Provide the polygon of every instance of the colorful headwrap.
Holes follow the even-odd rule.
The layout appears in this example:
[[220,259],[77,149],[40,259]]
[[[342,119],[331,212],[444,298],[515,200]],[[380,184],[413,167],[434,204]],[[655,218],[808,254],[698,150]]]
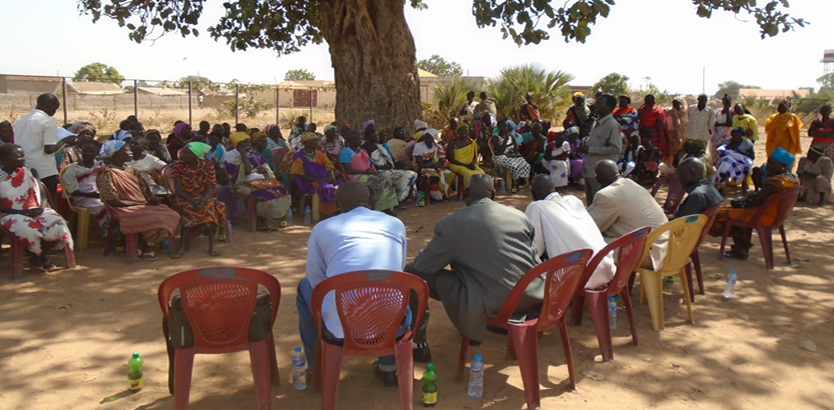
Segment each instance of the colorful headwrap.
[[198,142],[189,142],[186,146],[189,150],[199,158],[203,157],[205,154],[211,150],[211,146],[202,142]]
[[186,122],[183,122],[179,123],[174,127],[172,133],[179,138],[181,133],[184,128],[189,127],[189,124],[185,123]]
[[81,134],[82,132],[89,131],[95,134],[96,130],[95,126],[89,122],[85,121],[77,121],[71,125],[68,129],[71,132],[75,134]]
[[507,125],[510,130],[515,130],[518,128],[516,124],[511,120],[507,119],[506,122]]
[[579,128],[575,126],[571,126],[564,130],[564,134],[565,136],[577,134],[578,136],[579,132]]
[[336,126],[335,126],[331,124],[326,126],[325,125],[324,131],[325,135],[330,129],[338,131]]
[[318,136],[314,133],[310,132],[306,132],[301,135],[301,141],[300,139],[301,144],[305,144],[307,141],[314,140],[318,140]]
[[425,129],[428,128],[428,124],[425,122],[421,120],[418,119],[414,121],[414,126],[415,130]]
[[436,129],[430,128],[425,130],[425,133],[432,135],[433,139],[436,141],[438,141],[439,137],[439,131]]
[[363,130],[367,128],[371,125],[375,125],[375,123],[374,119],[370,119],[366,121],[362,124],[362,126]]
[[580,91],[576,91],[578,92],[574,92],[572,96],[572,97],[576,98],[574,97],[583,96],[584,98],[584,93]]
[[269,134],[272,129],[278,127],[274,124],[269,124],[264,127],[264,132],[267,134]]
[[770,156],[784,165],[789,168],[793,165],[795,158],[794,156],[782,148],[778,147],[771,152]]
[[631,104],[632,101],[630,96],[623,94],[619,96],[618,99],[625,98],[627,100],[628,104]]
[[105,142],[102,146],[99,153],[105,157],[110,158],[126,144],[124,141],[116,140],[112,140]]

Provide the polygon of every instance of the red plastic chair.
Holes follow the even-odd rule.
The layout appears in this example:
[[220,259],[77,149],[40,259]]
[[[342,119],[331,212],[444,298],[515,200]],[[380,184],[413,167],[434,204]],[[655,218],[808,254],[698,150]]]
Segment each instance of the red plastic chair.
[[[700,245],[703,241],[714,223],[717,216],[718,211],[722,204],[717,204],[701,213],[708,218],[695,249],[690,257],[695,270],[700,295],[704,295],[704,291],[703,276],[700,262],[699,249]],[[686,271],[691,301],[694,302],[694,287],[692,277],[692,268],[689,263],[686,266]]]
[[[593,252],[589,248],[566,253],[547,260],[536,266],[524,275],[513,288],[497,317],[487,317],[487,324],[507,330],[507,357],[510,359],[517,355],[525,393],[527,406],[531,409],[540,407],[540,394],[538,360],[538,334],[555,326],[559,327],[568,369],[571,388],[576,389],[576,378],[567,327],[564,317],[575,293],[581,282],[583,271]],[[517,306],[525,291],[531,282],[542,275],[546,275],[544,298],[541,310],[537,317],[527,317],[521,320],[514,319],[515,311]],[[469,338],[463,337],[457,368],[457,380],[462,380],[469,342]]]
[[[778,228],[786,254],[788,264],[791,263],[789,248],[784,228],[784,223],[792,211],[798,199],[800,187],[797,187],[772,195],[766,199],[752,219],[748,222],[732,220],[728,220],[725,226],[721,242],[720,251],[720,255],[724,255],[725,244],[732,227],[737,227],[751,229],[755,229],[759,237],[765,259],[766,269],[773,269],[774,265],[773,260],[773,254],[772,233],[775,228]],[[778,211],[773,223],[767,226],[761,225],[759,222],[769,208],[778,203]]]
[[[415,323],[419,324],[426,309],[429,291],[427,283],[415,275],[394,271],[370,270],[346,273],[331,277],[319,283],[313,290],[311,301],[315,323],[318,330],[318,338],[315,362],[314,383],[322,392],[322,410],[334,410],[336,406],[342,360],[343,355],[358,357],[372,357],[395,354],[401,409],[412,409],[413,395],[413,383],[412,328],[400,337],[396,335],[405,317],[411,291],[416,292],[418,300]],[[335,292],[336,307],[344,332],[344,341],[324,340],[321,308],[324,297],[331,291]]]
[[[644,227],[626,234],[609,244],[595,255],[586,267],[579,287],[573,300],[572,311],[572,323],[576,326],[581,325],[586,299],[590,311],[601,351],[603,361],[613,361],[613,350],[609,319],[607,308],[608,298],[622,295],[631,331],[633,344],[638,345],[637,329],[633,314],[631,296],[628,290],[624,291],[641,260],[650,227]],[[617,268],[614,276],[609,283],[598,289],[590,290],[583,288],[606,255],[615,251]]]
[[[169,359],[169,390],[174,396],[174,409],[185,410],[188,406],[194,358],[194,354],[220,354],[248,350],[250,354],[258,410],[268,410],[271,406],[270,382],[280,384],[273,334],[266,340],[249,342],[249,326],[256,304],[258,286],[262,285],[269,292],[271,300],[270,330],[274,325],[281,297],[281,287],[279,281],[269,273],[251,268],[214,266],[194,269],[177,273],[163,281],[159,286],[158,299],[163,315],[163,330],[166,340]],[[175,289],[179,289],[184,312],[193,331],[194,347],[182,349],[174,349],[170,341],[168,321],[171,297]]]

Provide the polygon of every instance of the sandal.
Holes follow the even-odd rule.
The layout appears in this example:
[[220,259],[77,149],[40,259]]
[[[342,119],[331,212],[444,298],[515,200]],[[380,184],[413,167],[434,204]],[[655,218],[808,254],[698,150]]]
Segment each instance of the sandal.
[[146,252],[141,255],[142,260],[149,261],[155,261],[159,260],[157,256],[156,257],[155,252]]
[[277,229],[273,226],[271,225],[267,225],[265,226],[261,226],[256,228],[257,231],[262,232],[271,232],[276,230]]
[[749,254],[739,254],[735,252],[731,251],[728,251],[723,253],[723,257],[740,260],[744,261],[748,259],[749,259]]
[[178,250],[170,255],[171,259],[180,259],[185,253],[185,251],[182,251]]

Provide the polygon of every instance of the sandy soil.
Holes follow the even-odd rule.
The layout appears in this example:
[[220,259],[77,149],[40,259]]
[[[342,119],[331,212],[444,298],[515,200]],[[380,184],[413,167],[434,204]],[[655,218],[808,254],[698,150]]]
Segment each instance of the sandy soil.
[[[599,352],[590,317],[569,331],[579,379],[578,391],[569,391],[565,362],[557,331],[547,332],[539,343],[543,408],[579,408],[750,409],[755,408],[834,409],[834,286],[830,279],[834,255],[829,254],[834,236],[830,209],[799,205],[786,225],[794,266],[789,266],[777,242],[775,270],[767,271],[758,245],[747,262],[718,259],[718,239],[710,238],[701,246],[706,295],[695,298],[695,324],[687,323],[679,283],[665,286],[666,330],[653,332],[647,305],[635,305],[640,346],[632,345],[623,310],[619,314],[620,327],[614,332],[615,362],[605,363],[594,361]],[[26,272],[21,280],[10,282],[8,250],[0,263],[0,296],[3,300],[0,329],[0,407],[4,409],[82,409],[149,410],[174,408],[167,387],[167,362],[156,295],[157,286],[166,277],[183,269],[214,264],[244,265],[269,271],[282,281],[283,298],[274,330],[282,384],[273,390],[273,408],[311,409],[320,407],[320,394],[293,390],[289,380],[291,348],[300,344],[294,300],[296,283],[303,277],[308,228],[296,215],[296,225],[275,233],[248,233],[236,228],[232,243],[219,246],[224,256],[212,260],[205,255],[206,238],[196,239],[194,249],[182,259],[126,264],[123,257],[101,258],[100,243],[92,242],[90,249],[76,254],[79,267],[38,276]],[[466,395],[466,384],[452,381],[460,339],[438,302],[433,301],[429,338],[439,378],[439,405],[440,409],[522,409],[525,401],[517,362],[505,360],[503,336],[487,333],[483,345],[469,351],[483,354],[487,365],[484,398],[472,399]],[[248,355],[244,353],[197,357],[191,392],[191,409],[254,409],[254,394]],[[340,408],[398,409],[398,390],[384,388],[373,377],[371,359],[349,358],[344,361],[339,400]],[[434,221],[465,206],[455,201],[399,212],[409,233],[409,257],[414,257],[431,238]],[[145,389],[134,395],[125,394],[127,361],[132,351],[140,351],[145,360]],[[737,298],[729,302],[720,300],[724,280],[709,278],[715,274],[725,275],[731,268],[739,271]],[[500,202],[523,210],[531,199],[529,189],[498,196]],[[419,387],[425,364],[415,364],[415,386]],[[815,343],[815,353],[799,346],[806,340]],[[62,256],[54,257],[56,263],[65,263]]]

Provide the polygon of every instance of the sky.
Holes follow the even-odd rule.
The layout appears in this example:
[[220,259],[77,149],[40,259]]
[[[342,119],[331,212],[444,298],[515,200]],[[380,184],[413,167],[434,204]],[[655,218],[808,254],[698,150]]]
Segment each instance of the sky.
[[[502,68],[529,63],[537,64],[549,70],[568,72],[574,76],[573,85],[591,85],[607,74],[615,72],[628,76],[633,87],[644,86],[647,81],[666,91],[678,94],[714,93],[721,82],[731,80],[764,88],[783,89],[818,86],[815,80],[823,74],[822,56],[825,49],[834,49],[834,26],[825,21],[834,13],[834,0],[792,0],[790,14],[810,20],[810,25],[772,38],[760,39],[757,24],[752,16],[717,13],[710,19],[698,18],[690,0],[618,0],[607,19],[599,20],[585,44],[565,42],[555,27],[550,39],[539,44],[519,47],[509,39],[503,41],[498,28],[478,29],[471,11],[472,0],[424,0],[429,9],[418,11],[406,6],[405,14],[415,40],[418,60],[436,54],[461,64],[466,76],[497,77]],[[298,53],[278,57],[273,50],[231,51],[223,41],[216,42],[207,35],[205,28],[222,15],[222,1],[207,0],[200,26],[202,35],[183,39],[179,34],[170,33],[153,42],[135,43],[128,39],[128,30],[105,18],[93,24],[90,16],[80,15],[74,0],[26,0],[6,3],[0,32],[6,57],[0,63],[0,74],[56,75],[69,76],[86,64],[100,62],[113,66],[128,79],[174,81],[186,75],[201,75],[219,83],[235,79],[245,83],[274,84],[282,81],[287,70],[303,68],[316,74],[317,79],[331,81],[334,77],[326,44],[308,46]],[[41,31],[43,24],[52,29]]]

